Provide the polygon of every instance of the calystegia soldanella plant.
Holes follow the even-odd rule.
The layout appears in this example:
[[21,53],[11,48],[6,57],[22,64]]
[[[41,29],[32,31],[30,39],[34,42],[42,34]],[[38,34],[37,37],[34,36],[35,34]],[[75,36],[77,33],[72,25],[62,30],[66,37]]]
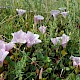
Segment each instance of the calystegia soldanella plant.
[[0,0],[0,80],[80,80],[80,0]]

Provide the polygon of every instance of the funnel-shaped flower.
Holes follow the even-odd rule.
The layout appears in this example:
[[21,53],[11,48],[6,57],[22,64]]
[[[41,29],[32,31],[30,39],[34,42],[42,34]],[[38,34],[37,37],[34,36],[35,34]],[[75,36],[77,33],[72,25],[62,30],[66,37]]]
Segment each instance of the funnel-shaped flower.
[[44,20],[44,17],[40,15],[35,15],[34,18],[34,24],[37,24],[38,22],[39,21]]
[[66,18],[69,12],[61,12],[62,16],[65,18]]
[[58,10],[52,10],[51,13],[51,15],[55,18],[53,19],[57,18],[58,14],[59,16],[60,11]]
[[37,34],[33,34],[32,32],[28,31],[27,34],[27,38],[26,39],[27,43],[27,47],[30,47],[35,44],[41,43],[41,40],[37,38],[39,38],[39,35]]
[[16,43],[26,43],[26,33],[21,30],[20,31],[12,33],[13,38],[11,42]]
[[63,37],[57,37],[55,38],[51,38],[52,43],[55,45],[57,45],[59,43],[60,45],[62,38]]
[[41,26],[40,25],[39,30],[43,35],[46,31],[46,27],[44,26]]
[[70,58],[73,62],[73,66],[77,66],[80,65],[80,57],[76,57],[72,56]]
[[17,12],[19,16],[23,15],[25,12],[26,14],[26,10],[20,9],[16,9]]
[[9,42],[10,43],[3,42],[5,41],[0,40],[0,50],[3,49],[6,51],[8,51],[14,47],[15,45],[16,44]]
[[63,48],[65,48],[70,38],[68,38],[70,37],[64,34],[60,37],[52,38],[51,39],[52,42],[55,46],[58,42],[61,46],[62,43]]
[[63,48],[65,48],[67,44],[67,43],[69,40],[69,36],[68,36],[64,34],[62,36],[62,44]]
[[6,56],[7,56],[9,52],[4,50],[5,49],[0,49],[0,67],[4,66],[3,65],[3,62]]
[[5,50],[8,51],[11,49],[15,46],[15,44],[11,42],[7,43],[5,43]]
[[0,41],[0,49],[5,49],[5,42],[1,40]]

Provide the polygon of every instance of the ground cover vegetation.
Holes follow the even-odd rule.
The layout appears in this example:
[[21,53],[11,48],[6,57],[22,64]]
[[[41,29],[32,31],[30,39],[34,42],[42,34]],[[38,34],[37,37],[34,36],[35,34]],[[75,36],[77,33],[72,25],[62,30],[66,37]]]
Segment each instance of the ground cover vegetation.
[[0,80],[80,80],[80,1],[78,0],[0,0]]

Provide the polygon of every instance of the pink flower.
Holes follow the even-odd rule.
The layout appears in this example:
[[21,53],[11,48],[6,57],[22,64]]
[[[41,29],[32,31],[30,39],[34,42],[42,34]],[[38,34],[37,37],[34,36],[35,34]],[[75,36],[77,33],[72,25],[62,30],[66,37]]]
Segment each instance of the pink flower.
[[41,26],[40,25],[39,30],[43,35],[46,31],[46,27],[44,26]]
[[5,42],[1,40],[0,41],[0,49],[5,49]]
[[38,22],[39,21],[44,20],[44,17],[40,15],[35,15],[34,18],[34,24],[37,24]]
[[5,49],[0,49],[0,67],[4,66],[3,65],[3,62],[5,58],[9,53],[10,52],[3,50]]
[[12,33],[13,38],[11,42],[16,43],[26,43],[26,33],[21,30],[20,31]]
[[37,34],[33,34],[32,32],[28,31],[27,34],[27,38],[26,39],[27,43],[27,47],[30,47],[35,44],[41,43],[41,40],[37,38],[39,38],[39,35]]
[[20,9],[16,9],[17,12],[19,16],[23,15],[25,12],[26,14],[26,10]]
[[80,57],[76,57],[72,56],[70,58],[73,62],[73,66],[75,66],[75,67],[79,65],[80,65]]
[[6,43],[5,46],[5,50],[8,51],[14,47],[16,45],[14,43],[10,42],[8,43]]
[[66,17],[67,16],[69,12],[61,12],[62,15],[65,19]]
[[55,46],[57,43],[60,43],[60,46],[62,43],[63,48],[65,48],[69,40],[69,36],[68,36],[64,34],[60,37],[52,38],[51,39],[52,42]]
[[51,13],[51,15],[55,18],[53,19],[57,18],[58,14],[59,16],[60,11],[58,10],[52,10]]
[[70,38],[68,38],[70,37],[64,34],[62,36],[62,44],[63,48],[65,48]]
[[3,42],[5,41],[0,40],[0,50],[3,49],[6,51],[8,51],[14,47],[15,45],[16,44],[9,42],[10,43]]
[[60,45],[62,38],[63,37],[57,37],[55,38],[51,38],[52,43],[55,45],[57,45],[59,43]]

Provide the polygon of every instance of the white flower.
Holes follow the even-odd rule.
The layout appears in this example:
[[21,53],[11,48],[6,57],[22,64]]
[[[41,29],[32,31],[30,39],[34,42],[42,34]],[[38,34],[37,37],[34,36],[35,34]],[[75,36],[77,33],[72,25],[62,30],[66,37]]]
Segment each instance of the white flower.
[[65,18],[66,18],[69,12],[61,12],[62,16]]
[[26,14],[26,10],[20,9],[16,9],[17,12],[19,16],[23,15],[25,12]]
[[15,45],[16,44],[9,42],[10,43],[3,42],[5,41],[0,40],[0,50],[3,49],[6,51],[8,51],[14,47]]
[[4,66],[3,65],[3,62],[5,58],[9,53],[10,52],[3,50],[5,49],[0,49],[0,67]]
[[27,34],[21,30],[20,31],[12,33],[13,38],[11,42],[16,43],[26,43],[26,36]]
[[41,40],[37,38],[39,38],[39,35],[37,34],[33,34],[32,32],[28,31],[27,34],[27,38],[26,39],[27,43],[27,47],[30,47],[35,44],[41,43]]
[[5,50],[8,51],[11,49],[15,46],[15,44],[11,42],[7,43],[5,43]]
[[5,42],[2,40],[0,40],[0,49],[5,49]]
[[34,18],[34,24],[37,24],[38,22],[39,21],[44,20],[44,17],[40,15],[35,15]]
[[43,35],[46,31],[46,27],[44,26],[41,26],[40,25],[39,30]]
[[64,34],[60,37],[52,38],[51,39],[52,43],[55,45],[59,44],[58,43],[64,47],[62,48],[65,48],[70,38],[68,38],[70,37]]
[[57,18],[58,14],[59,16],[60,11],[58,10],[53,10],[52,9],[51,14],[54,18]]
[[63,37],[57,37],[55,38],[51,38],[52,43],[55,45],[57,45],[59,43],[60,45],[62,38]]
[[80,57],[76,57],[72,56],[70,58],[73,62],[73,66],[77,66],[80,65]]
[[64,34],[62,36],[62,44],[63,48],[65,48],[70,38],[68,38],[70,37]]
[[38,19],[36,20],[44,20],[44,17],[40,15],[33,16]]

